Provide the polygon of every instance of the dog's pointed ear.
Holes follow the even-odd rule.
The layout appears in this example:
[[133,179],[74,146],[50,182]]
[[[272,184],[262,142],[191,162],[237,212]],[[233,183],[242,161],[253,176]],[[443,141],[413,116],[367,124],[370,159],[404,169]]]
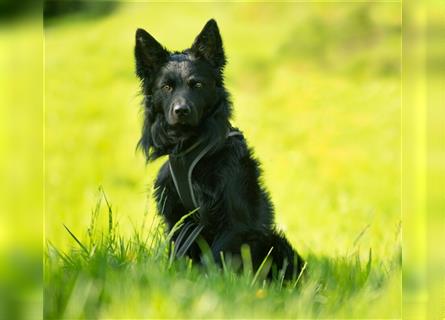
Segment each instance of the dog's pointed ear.
[[158,67],[167,60],[168,55],[168,51],[155,39],[147,32],[143,29],[137,29],[136,34],[135,54],[136,64],[136,74],[142,79],[147,77]]
[[222,41],[218,27],[216,22],[213,18],[206,23],[206,24],[200,33],[196,38],[191,48],[191,52],[197,56],[205,59],[209,62],[215,67],[219,69],[223,68],[226,62],[226,58],[224,52]]

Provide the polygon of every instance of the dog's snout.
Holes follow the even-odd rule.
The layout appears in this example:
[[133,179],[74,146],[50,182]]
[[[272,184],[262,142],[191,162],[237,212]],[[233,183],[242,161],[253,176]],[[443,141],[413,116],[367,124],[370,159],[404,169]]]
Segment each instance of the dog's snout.
[[186,125],[195,125],[196,119],[197,119],[194,105],[185,98],[180,97],[174,100],[168,109],[168,114],[166,114],[167,121],[171,125],[179,125],[177,124]]
[[173,112],[176,116],[183,117],[189,115],[191,112],[191,110],[189,106],[185,103],[176,103],[173,107]]

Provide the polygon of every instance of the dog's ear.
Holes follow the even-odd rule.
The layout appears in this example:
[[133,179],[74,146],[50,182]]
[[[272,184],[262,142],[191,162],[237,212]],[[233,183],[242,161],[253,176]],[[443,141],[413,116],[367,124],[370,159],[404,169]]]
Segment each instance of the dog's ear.
[[215,67],[222,70],[226,62],[226,58],[224,52],[222,41],[218,27],[216,22],[214,19],[210,19],[206,24],[200,33],[196,38],[191,48],[191,52],[197,56],[205,59],[209,62]]
[[145,80],[151,76],[152,76],[156,69],[162,65],[167,59],[168,55],[168,51],[147,32],[143,29],[137,29],[136,34],[135,54],[136,64],[136,73],[139,78]]

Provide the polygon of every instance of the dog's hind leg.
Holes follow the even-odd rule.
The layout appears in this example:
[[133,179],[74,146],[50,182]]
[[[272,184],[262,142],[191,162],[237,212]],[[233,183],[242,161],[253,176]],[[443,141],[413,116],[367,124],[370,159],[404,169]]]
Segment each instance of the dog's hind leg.
[[[221,264],[221,252],[225,255],[230,255],[236,259],[240,259],[242,245],[245,244],[249,246],[252,260],[252,265],[255,270],[259,268],[261,264],[267,256],[269,252],[273,262],[272,269],[276,273],[281,271],[286,280],[296,279],[303,267],[304,261],[292,247],[288,241],[281,233],[274,231],[267,231],[251,229],[245,230],[238,230],[226,232],[221,235],[215,240],[211,246],[212,253],[216,263]],[[270,272],[268,275],[269,279],[274,275]]]

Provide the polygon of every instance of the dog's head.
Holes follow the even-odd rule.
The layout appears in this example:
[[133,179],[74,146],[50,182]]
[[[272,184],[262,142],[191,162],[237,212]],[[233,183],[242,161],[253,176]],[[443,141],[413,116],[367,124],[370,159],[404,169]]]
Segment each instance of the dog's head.
[[227,128],[231,110],[227,94],[223,85],[223,71],[226,61],[221,38],[216,22],[212,19],[208,21],[189,49],[179,52],[171,52],[166,49],[142,28],[136,31],[135,57],[136,61],[136,74],[141,79],[142,92],[144,96],[144,123],[139,146],[145,153],[148,160],[152,160],[162,155],[170,153],[175,148],[187,141],[199,136],[208,136],[224,134]]

